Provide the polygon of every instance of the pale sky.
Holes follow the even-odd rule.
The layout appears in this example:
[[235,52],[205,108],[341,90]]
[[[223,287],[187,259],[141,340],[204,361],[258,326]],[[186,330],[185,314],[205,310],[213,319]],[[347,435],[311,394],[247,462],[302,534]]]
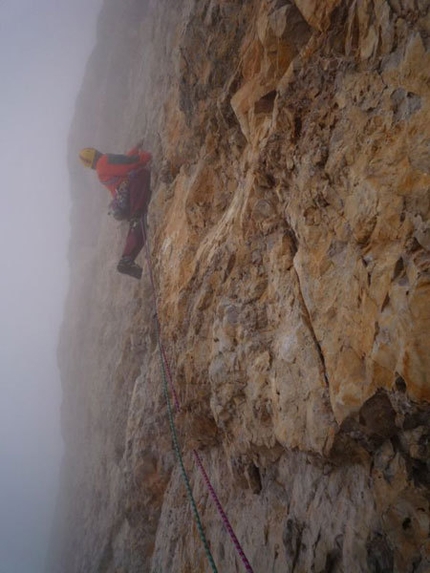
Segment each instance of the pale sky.
[[56,363],[56,349],[68,279],[67,251],[69,236],[69,182],[66,164],[67,138],[86,63],[95,42],[96,18],[103,0],[0,0],[0,170],[1,174],[0,231],[0,573],[42,573],[49,523],[57,487],[57,474],[61,452],[59,413],[61,398],[60,381]]

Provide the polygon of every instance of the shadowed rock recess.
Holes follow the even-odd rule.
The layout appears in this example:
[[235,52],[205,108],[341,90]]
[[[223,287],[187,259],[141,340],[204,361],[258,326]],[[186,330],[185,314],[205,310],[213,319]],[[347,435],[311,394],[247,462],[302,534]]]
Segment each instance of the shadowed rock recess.
[[245,571],[191,458],[196,447],[255,573],[430,572],[430,222],[430,12],[428,0],[105,0],[99,21],[97,45],[89,60],[70,135],[69,152],[73,204],[70,252],[71,282],[58,351],[64,389],[63,418],[65,453],[49,571],[55,573],[185,573],[210,571],[172,448],[157,347],[153,296],[143,253],[138,258],[145,271],[140,283],[115,272],[127,228],[107,216],[108,194],[77,161],[78,148],[92,144],[106,151],[124,152],[142,137],[154,156],[148,226],[162,336],[182,408],[175,418],[185,464],[215,563],[221,573]]

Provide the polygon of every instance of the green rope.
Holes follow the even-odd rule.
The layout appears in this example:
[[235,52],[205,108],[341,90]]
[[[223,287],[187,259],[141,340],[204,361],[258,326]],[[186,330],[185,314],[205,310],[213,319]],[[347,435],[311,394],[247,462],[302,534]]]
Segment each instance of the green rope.
[[141,222],[143,235],[145,240],[145,247],[148,267],[153,293],[155,316],[155,321],[157,344],[160,358],[163,383],[163,390],[168,409],[169,422],[174,450],[180,466],[182,476],[195,519],[200,537],[203,544],[213,573],[218,573],[217,569],[204,532],[200,517],[193,495],[190,484],[184,465],[173,417],[173,413],[168,390],[168,384],[166,370],[166,366],[163,355],[161,339],[160,326],[158,315],[155,286],[153,275],[147,238],[147,231],[145,218]]
[[162,370],[163,386],[163,390],[168,409],[169,424],[172,436],[172,440],[176,456],[180,465],[182,477],[186,488],[187,493],[193,512],[199,533],[199,535],[202,541],[213,573],[218,573],[216,566],[207,541],[203,528],[200,517],[187,474],[185,469],[176,431],[168,388],[167,378],[165,370],[165,366],[161,349],[158,315],[156,315],[156,324],[158,347]]

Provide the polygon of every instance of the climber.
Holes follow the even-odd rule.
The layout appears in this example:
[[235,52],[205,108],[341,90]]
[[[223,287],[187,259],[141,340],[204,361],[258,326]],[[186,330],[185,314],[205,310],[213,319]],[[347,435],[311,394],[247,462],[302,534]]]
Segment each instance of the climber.
[[147,167],[152,157],[149,152],[141,150],[140,142],[125,155],[111,154],[104,154],[93,148],[82,149],[78,155],[85,166],[96,170],[99,180],[110,192],[113,198],[110,204],[110,213],[118,220],[127,220],[130,224],[129,230],[122,256],[117,266],[117,270],[121,273],[140,279],[142,274],[142,268],[134,262],[145,243],[143,231],[143,219],[146,213],[151,195],[150,184],[150,173]]

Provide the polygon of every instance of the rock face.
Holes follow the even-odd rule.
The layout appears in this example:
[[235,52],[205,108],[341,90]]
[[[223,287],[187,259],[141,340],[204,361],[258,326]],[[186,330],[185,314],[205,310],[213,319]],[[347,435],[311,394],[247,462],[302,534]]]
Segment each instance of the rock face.
[[196,447],[255,573],[420,572],[430,571],[430,220],[430,4],[425,0],[247,0],[242,2],[225,0],[106,0],[100,17],[97,46],[89,62],[70,138],[70,160],[73,198],[70,289],[59,349],[64,388],[63,427],[66,449],[50,571],[61,573],[180,573],[211,570],[195,526],[172,447],[157,344],[154,304],[147,266],[141,283],[114,272],[127,229],[105,217],[107,194],[76,162],[77,149],[88,144],[120,153],[142,136],[154,155],[152,174],[153,197],[149,211],[149,240],[162,338],[182,408],[175,418],[186,469],[217,569],[229,573],[244,569],[191,458]]

